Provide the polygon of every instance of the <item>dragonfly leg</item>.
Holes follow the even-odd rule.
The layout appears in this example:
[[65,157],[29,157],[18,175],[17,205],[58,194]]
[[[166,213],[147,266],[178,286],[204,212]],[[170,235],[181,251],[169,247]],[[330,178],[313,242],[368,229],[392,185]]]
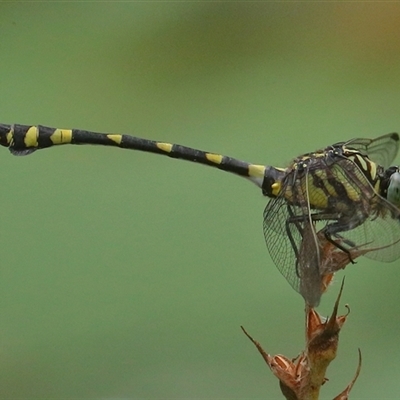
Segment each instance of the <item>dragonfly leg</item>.
[[[349,250],[331,237],[331,232],[330,234],[326,228],[324,231],[324,235],[326,239],[336,247],[348,255],[349,260],[352,264],[356,264],[356,262],[352,259],[350,250]],[[355,243],[345,239],[339,235],[335,234],[336,237],[340,238],[340,239],[351,247],[356,247]]]
[[[353,265],[356,262],[352,259],[351,252],[351,248],[356,248],[357,244],[348,239],[344,238],[340,233],[352,230],[360,226],[364,223],[368,216],[359,214],[354,217],[348,218],[339,218],[336,222],[326,225],[323,231],[325,238],[331,243],[335,246],[342,251],[347,254],[349,260]],[[344,244],[348,246],[350,248],[345,248]]]

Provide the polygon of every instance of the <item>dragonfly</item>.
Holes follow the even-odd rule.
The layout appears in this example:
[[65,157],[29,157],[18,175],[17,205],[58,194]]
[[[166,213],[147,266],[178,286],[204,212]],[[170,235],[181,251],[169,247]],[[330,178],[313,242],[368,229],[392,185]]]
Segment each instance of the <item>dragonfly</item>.
[[378,261],[391,262],[400,257],[400,168],[391,165],[399,150],[399,135],[393,132],[374,139],[358,138],[336,143],[319,150],[301,155],[295,158],[284,168],[246,162],[235,158],[171,143],[146,139],[124,134],[95,132],[76,129],[62,129],[36,125],[0,124],[0,145],[7,147],[14,156],[28,155],[38,150],[58,145],[70,144],[81,145],[85,144],[109,146],[158,154],[214,167],[248,179],[260,188],[263,195],[269,199],[263,214],[263,230],[267,247],[275,265],[293,288],[302,295],[307,305],[314,307],[318,305],[323,291],[323,265],[328,264],[322,248],[328,244],[335,259],[343,260],[342,254],[350,262],[354,262],[352,254],[361,254]]

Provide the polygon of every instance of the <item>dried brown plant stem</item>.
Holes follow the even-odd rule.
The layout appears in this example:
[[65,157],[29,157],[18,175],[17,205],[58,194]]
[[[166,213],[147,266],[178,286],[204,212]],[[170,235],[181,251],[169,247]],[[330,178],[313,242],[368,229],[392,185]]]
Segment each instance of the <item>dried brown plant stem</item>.
[[[248,334],[246,330],[242,327],[243,331],[256,347],[273,373],[279,380],[280,387],[283,395],[287,400],[318,400],[321,387],[326,381],[326,371],[329,365],[336,356],[339,339],[339,333],[347,318],[349,312],[343,316],[338,316],[338,308],[343,287],[343,283],[333,309],[332,315],[328,318],[321,317],[313,308],[306,306],[305,314],[306,320],[306,348],[299,356],[294,359],[290,359],[282,355],[278,355],[272,356],[263,350],[261,345]],[[361,354],[360,352],[359,365],[355,376],[343,392],[334,398],[334,400],[346,400],[352,387],[359,374],[361,365]]]

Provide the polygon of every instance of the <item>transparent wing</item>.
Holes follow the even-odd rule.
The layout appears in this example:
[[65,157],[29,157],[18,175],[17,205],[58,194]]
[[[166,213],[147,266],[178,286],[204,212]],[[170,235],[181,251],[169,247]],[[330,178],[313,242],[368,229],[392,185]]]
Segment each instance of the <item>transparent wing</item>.
[[400,222],[398,219],[394,219],[388,212],[383,215],[371,215],[359,226],[351,230],[339,234],[348,241],[355,244],[355,246],[346,246],[350,251],[355,247],[358,249],[365,251],[365,256],[371,259],[386,262],[392,262],[400,257]]
[[343,229],[337,237],[345,239],[344,246],[350,250],[355,246],[363,250],[369,250],[364,256],[377,260],[388,262],[394,261],[400,257],[400,210],[381,197],[374,189],[359,168],[351,161],[347,159],[341,159],[330,169],[336,180],[340,182],[344,185],[348,185],[355,194],[359,196],[359,201],[354,201],[354,204],[350,206],[346,217],[338,215],[337,224],[342,224]]
[[319,253],[318,242],[315,230],[315,226],[310,220],[308,214],[304,214],[302,208],[288,204],[287,200],[282,195],[278,198],[270,200],[265,209],[264,214],[264,234],[267,246],[272,259],[278,269],[294,289],[301,294],[309,305],[314,306],[318,305],[321,295],[321,278],[319,270]]
[[[269,201],[264,211],[263,229],[267,247],[271,257],[278,269],[296,291],[299,292],[300,288],[299,277],[296,270],[296,252],[301,242],[301,234],[298,229],[293,229],[288,233],[287,222],[290,217],[288,205],[285,197],[281,196]],[[297,246],[295,250],[294,246]]]
[[387,168],[391,165],[397,154],[399,149],[399,135],[396,133],[391,133],[379,137],[374,139],[362,139],[364,138],[353,139],[349,141],[344,143],[345,147],[353,148],[368,156],[372,161]]

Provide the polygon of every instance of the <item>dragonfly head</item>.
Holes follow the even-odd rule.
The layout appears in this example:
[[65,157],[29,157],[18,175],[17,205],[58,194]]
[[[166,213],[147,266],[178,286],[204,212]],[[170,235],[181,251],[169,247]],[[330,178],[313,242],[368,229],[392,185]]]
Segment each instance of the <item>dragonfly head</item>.
[[393,166],[386,169],[382,177],[381,184],[381,195],[387,199],[391,203],[400,209],[400,170],[399,166]]

